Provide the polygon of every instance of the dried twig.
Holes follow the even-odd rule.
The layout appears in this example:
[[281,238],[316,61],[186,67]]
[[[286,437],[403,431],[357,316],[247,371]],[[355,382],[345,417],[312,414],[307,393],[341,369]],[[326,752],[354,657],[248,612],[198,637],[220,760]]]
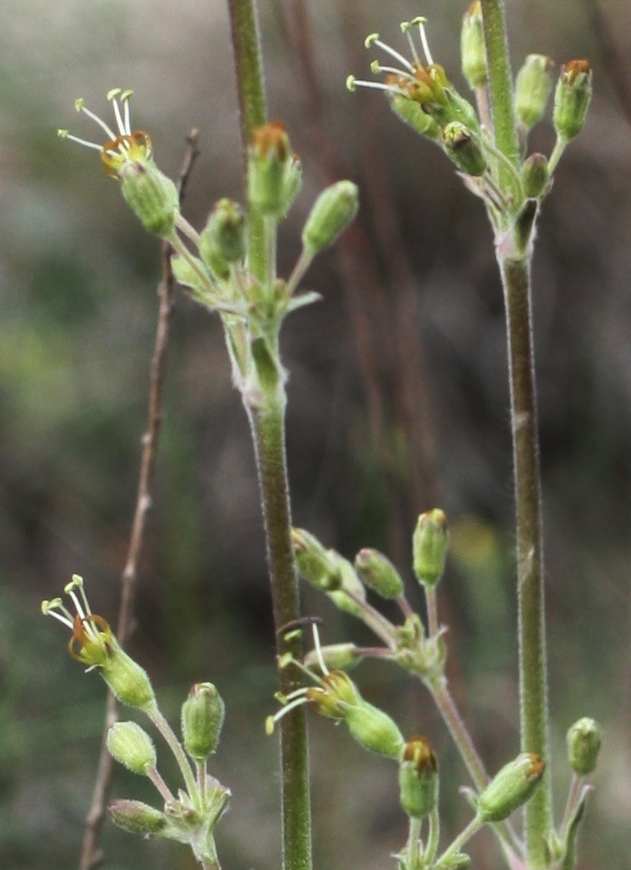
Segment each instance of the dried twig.
[[[153,357],[151,363],[147,430],[142,439],[143,446],[136,503],[126,563],[121,578],[122,589],[116,636],[123,647],[133,625],[133,608],[139,560],[142,549],[147,514],[151,504],[151,493],[162,415],[161,402],[170,326],[174,308],[173,300],[175,285],[170,263],[171,251],[169,244],[165,242],[162,247],[162,276],[158,289],[160,303]],[[117,720],[120,706],[111,691],[108,695],[102,745],[90,810],[87,816],[79,870],[93,870],[102,864],[102,853],[99,846],[104,823],[106,806],[110,791],[112,775],[112,760],[107,750],[106,741],[108,730]],[[187,138],[188,146],[179,177],[178,187],[181,202],[192,167],[197,156],[198,129],[193,129]]]

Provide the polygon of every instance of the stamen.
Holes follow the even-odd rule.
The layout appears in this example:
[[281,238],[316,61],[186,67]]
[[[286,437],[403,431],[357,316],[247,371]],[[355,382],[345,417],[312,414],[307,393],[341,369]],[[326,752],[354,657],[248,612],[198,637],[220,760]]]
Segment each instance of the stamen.
[[265,724],[265,729],[268,736],[270,736],[274,731],[276,723],[288,713],[292,710],[309,702],[306,696],[307,689],[303,689],[304,694],[297,698],[296,698],[279,710],[275,715],[267,717]]
[[312,629],[315,649],[318,662],[324,676],[329,676],[329,671],[325,663],[320,642],[319,633],[316,622],[313,622]]
[[[357,86],[377,89],[391,93],[407,96],[404,91],[391,85],[379,82],[365,81],[357,79],[351,74],[346,81],[347,88],[352,92],[354,92]],[[402,75],[404,74],[398,71],[398,75]]]
[[428,42],[424,25],[428,24],[426,19],[420,15],[411,21],[411,24],[418,26],[421,42],[428,67],[434,64]]
[[102,119],[86,108],[82,100],[77,100],[75,103],[75,107],[77,111],[82,112],[95,121],[108,136],[112,140],[116,139],[116,135]]
[[44,615],[50,615],[61,622],[69,628],[73,628],[73,620],[72,616],[62,603],[60,598],[42,601],[41,610]]
[[412,55],[416,63],[420,63],[420,60],[414,42],[410,33],[413,23],[411,22],[405,21],[401,23],[401,31],[405,34]]
[[57,131],[57,135],[61,138],[70,140],[75,142],[86,147],[101,151],[103,147],[93,142],[90,142],[74,135],[70,134],[68,130],[60,129]]
[[371,34],[365,41],[365,46],[369,48],[375,45],[394,58],[413,74],[414,70],[412,64],[401,54],[380,40],[377,34]]
[[408,80],[411,82],[416,82],[416,77],[409,73],[390,66],[383,66],[376,60],[371,63],[370,68],[374,74],[385,73],[391,73],[399,78]]

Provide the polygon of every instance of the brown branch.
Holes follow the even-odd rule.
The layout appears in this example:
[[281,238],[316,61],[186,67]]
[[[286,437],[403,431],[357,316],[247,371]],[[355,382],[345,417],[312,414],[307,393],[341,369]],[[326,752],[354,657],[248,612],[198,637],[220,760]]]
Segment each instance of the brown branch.
[[[118,617],[117,638],[123,647],[133,627],[133,610],[139,562],[143,544],[147,513],[152,504],[151,494],[162,416],[162,395],[170,326],[174,309],[174,295],[175,283],[170,264],[171,248],[165,241],[162,246],[162,276],[158,289],[160,303],[154,349],[150,370],[150,385],[148,409],[148,426],[142,440],[143,446],[136,503],[126,563],[121,578],[122,591]],[[111,788],[112,772],[112,760],[107,750],[106,742],[109,729],[117,720],[120,706],[111,691],[108,695],[102,743],[91,806],[87,817],[80,861],[79,870],[93,870],[101,865],[103,858],[100,844],[105,818],[105,811]],[[193,129],[187,138],[188,146],[179,177],[178,187],[181,203],[190,173],[197,155],[198,129]]]

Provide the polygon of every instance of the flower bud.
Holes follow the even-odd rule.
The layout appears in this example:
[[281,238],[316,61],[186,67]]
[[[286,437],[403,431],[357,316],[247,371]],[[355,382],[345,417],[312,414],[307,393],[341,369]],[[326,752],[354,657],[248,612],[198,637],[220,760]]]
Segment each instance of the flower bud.
[[416,101],[399,93],[393,92],[388,94],[390,105],[394,113],[402,120],[415,130],[416,133],[432,140],[439,140],[441,136],[441,129],[439,124],[430,115],[426,113],[421,105]]
[[129,162],[123,166],[120,175],[122,193],[128,204],[146,228],[162,238],[167,238],[173,230],[175,220],[179,212],[179,196],[175,184],[159,170],[153,160],[148,160]]
[[294,528],[292,532],[292,540],[296,565],[299,575],[316,588],[323,591],[331,591],[340,587],[341,581],[337,568],[337,560],[321,544],[314,535],[302,529]]
[[111,690],[121,703],[133,708],[146,709],[155,705],[155,695],[149,678],[145,670],[138,664],[114,641],[115,644],[100,668],[100,672]]
[[253,130],[248,151],[248,201],[251,206],[267,216],[280,217],[285,213],[286,207],[285,197],[287,192],[285,187],[289,168],[291,164],[291,150],[288,136],[284,125],[279,122],[265,124]]
[[131,772],[142,775],[146,775],[148,770],[156,766],[156,752],[153,742],[147,733],[135,722],[129,721],[125,722],[116,722],[109,730],[107,736],[107,747],[112,758],[127,767]]
[[399,772],[400,801],[403,809],[410,818],[423,818],[433,811],[436,805],[438,797],[438,767],[436,758],[430,744],[424,737],[415,736],[406,743],[400,763]]
[[[346,670],[353,667],[363,660],[363,656],[354,643],[341,643],[322,646],[320,649],[321,656],[328,669],[335,670]],[[304,662],[307,667],[311,669],[318,667],[320,663],[318,654],[316,650],[312,650],[304,657]]]
[[487,167],[486,159],[479,136],[459,121],[452,121],[446,125],[443,131],[443,142],[446,152],[451,159],[462,172],[470,176],[477,177],[483,175]]
[[595,769],[601,746],[602,732],[598,723],[590,718],[584,717],[576,722],[567,732],[567,746],[569,763],[575,773],[582,776],[590,773]]
[[550,176],[547,158],[543,154],[537,153],[532,153],[523,163],[520,170],[521,180],[525,196],[530,199],[538,199],[544,192]]
[[398,760],[401,756],[405,742],[400,730],[392,719],[385,713],[362,699],[358,705],[350,707],[346,712],[344,720],[351,734],[360,745],[373,752]]
[[205,761],[215,750],[218,744],[225,713],[225,705],[215,686],[209,682],[194,684],[181,710],[181,727],[184,746],[189,756],[196,761]]
[[586,60],[572,60],[562,67],[555,91],[553,119],[555,128],[558,135],[563,141],[568,141],[575,137],[583,128],[592,94],[592,74],[589,64]]
[[218,201],[209,216],[205,227],[200,234],[199,251],[204,262],[219,279],[226,279],[229,275],[230,264],[238,262],[245,256],[245,216],[239,204],[225,198]]
[[447,519],[443,511],[439,509],[434,509],[420,515],[417,524],[413,537],[413,570],[420,583],[429,586],[435,586],[443,575],[448,545],[448,532]]
[[545,764],[539,755],[529,753],[522,753],[502,768],[479,796],[477,809],[479,814],[485,822],[498,822],[504,820],[516,809],[525,803],[529,799],[540,782],[545,771]]
[[329,556],[335,560],[336,569],[340,582],[340,587],[327,593],[329,597],[339,609],[357,618],[361,618],[363,611],[361,604],[366,598],[366,592],[352,564],[337,553],[331,549]]
[[462,72],[472,90],[486,86],[488,75],[481,8],[479,0],[474,0],[463,17],[461,32],[461,60]]
[[167,826],[168,821],[162,812],[142,802],[134,800],[114,800],[109,803],[108,808],[113,821],[117,826],[129,832],[145,836],[158,835]]
[[517,76],[515,85],[514,108],[516,117],[525,129],[529,130],[542,119],[552,90],[553,82],[552,72],[553,62],[551,58],[544,55],[532,54],[527,56],[525,61]]
[[386,599],[395,599],[401,597],[404,591],[403,582],[395,567],[386,556],[374,549],[364,547],[357,555],[355,559],[355,568],[360,578],[364,584]]
[[309,251],[314,253],[320,251],[334,243],[342,232],[353,221],[358,209],[358,187],[350,181],[344,180],[332,185],[322,191],[313,206],[302,231],[302,239],[304,247]]

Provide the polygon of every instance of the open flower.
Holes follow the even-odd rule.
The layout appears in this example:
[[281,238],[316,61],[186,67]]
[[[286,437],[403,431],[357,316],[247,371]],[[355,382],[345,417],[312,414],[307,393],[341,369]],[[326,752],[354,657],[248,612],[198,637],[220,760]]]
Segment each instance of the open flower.
[[67,138],[80,144],[99,151],[107,173],[110,177],[122,179],[129,164],[144,162],[152,158],[152,148],[150,136],[142,131],[132,131],[130,117],[129,103],[133,91],[116,88],[107,92],[107,98],[113,108],[118,134],[114,131],[100,118],[86,107],[82,98],[75,100],[75,107],[77,111],[86,115],[97,123],[109,139],[102,145],[70,134],[68,130],[59,130],[58,135],[62,138]]
[[129,706],[148,710],[155,706],[155,696],[147,673],[120,646],[106,619],[92,613],[83,586],[83,578],[74,574],[72,580],[63,590],[71,598],[76,612],[72,614],[59,598],[42,601],[42,614],[52,616],[72,630],[72,634],[68,646],[71,657],[87,665],[89,670],[97,668],[112,691],[121,702]]
[[108,92],[107,97],[113,108],[118,133],[111,129],[102,119],[85,107],[83,99],[75,101],[75,108],[96,122],[108,138],[103,145],[74,136],[64,129],[58,131],[58,135],[99,151],[106,173],[111,177],[120,181],[125,199],[147,229],[163,238],[172,239],[175,224],[179,217],[179,197],[175,184],[159,170],[154,160],[151,139],[147,133],[139,130],[132,131],[130,118],[129,103],[133,91],[116,88]]
[[[347,87],[353,92],[358,86],[385,90],[394,111],[423,135],[436,140],[442,130],[450,121],[458,121],[476,130],[479,125],[472,106],[458,94],[448,80],[443,67],[432,59],[425,30],[426,19],[418,15],[414,20],[401,22],[401,29],[407,39],[411,56],[411,60],[382,41],[377,33],[370,34],[365,41],[366,48],[377,47],[394,59],[398,66],[385,66],[375,59],[369,67],[374,75],[385,74],[384,82],[358,80],[352,75],[347,78]],[[405,101],[410,101],[422,110],[424,119],[408,105]],[[414,31],[418,32],[419,50],[414,38]]]

